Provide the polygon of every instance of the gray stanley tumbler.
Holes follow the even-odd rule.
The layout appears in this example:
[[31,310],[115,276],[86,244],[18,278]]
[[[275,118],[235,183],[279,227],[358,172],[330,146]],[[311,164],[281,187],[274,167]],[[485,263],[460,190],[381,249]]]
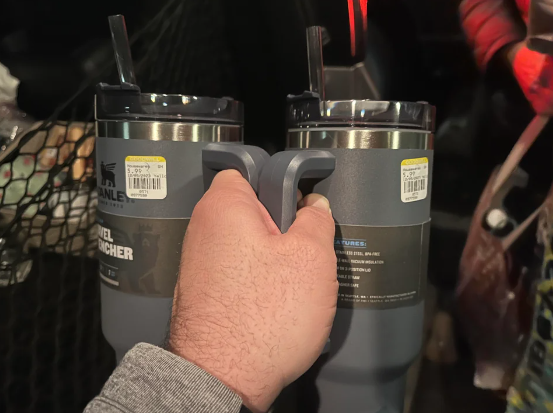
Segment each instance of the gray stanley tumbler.
[[292,155],[312,150],[325,150],[336,158],[336,169],[327,179],[314,183],[304,180],[299,183],[303,193],[316,192],[329,198],[336,225],[335,247],[339,285],[338,308],[330,339],[330,351],[322,356],[311,373],[316,383],[317,398],[306,403],[321,413],[403,413],[406,373],[422,347],[424,303],[428,259],[433,151],[434,108],[426,103],[416,103],[362,100],[334,101],[319,101],[318,96],[306,92],[303,96],[289,99],[287,146]]
[[[330,346],[309,373],[290,389],[289,396],[298,398],[298,411],[328,413],[403,413],[406,373],[421,349],[423,331],[424,301],[427,272],[430,220],[430,202],[433,154],[434,108],[426,103],[371,101],[320,101],[317,95],[308,92],[301,97],[291,99],[288,115],[288,150],[257,162],[250,147],[235,148],[230,155],[224,145],[211,145],[204,150],[204,163],[214,170],[236,168],[250,180],[259,197],[282,232],[286,232],[293,222],[296,210],[296,189],[298,185],[304,194],[315,192],[325,195],[330,201],[336,225],[335,247],[339,283],[338,308],[330,339]],[[314,398],[306,385],[311,378],[315,381],[316,393]],[[261,171],[258,181],[251,178],[257,175],[252,170]]]
[[122,86],[98,85],[96,103],[97,134],[96,153],[99,203],[98,210],[102,321],[104,336],[115,349],[118,360],[137,342],[162,344],[168,329],[174,288],[177,278],[183,238],[194,207],[204,193],[204,181],[201,149],[213,142],[241,144],[243,133],[243,108],[241,103],[230,99],[143,93],[134,85],[123,82]]

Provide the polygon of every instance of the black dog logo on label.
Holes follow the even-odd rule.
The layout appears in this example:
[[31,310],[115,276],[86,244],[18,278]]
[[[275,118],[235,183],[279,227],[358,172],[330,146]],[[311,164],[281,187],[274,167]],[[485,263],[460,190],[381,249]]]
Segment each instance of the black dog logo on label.
[[113,171],[116,165],[116,163],[107,164],[106,166],[102,160],[101,164],[101,168],[102,186],[106,186],[106,180],[108,183],[108,187],[115,187],[115,175]]

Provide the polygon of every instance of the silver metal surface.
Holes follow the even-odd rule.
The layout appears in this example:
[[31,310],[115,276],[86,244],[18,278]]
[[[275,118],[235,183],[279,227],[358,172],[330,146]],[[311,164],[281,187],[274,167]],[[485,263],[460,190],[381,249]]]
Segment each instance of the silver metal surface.
[[127,34],[124,16],[120,15],[114,15],[108,17],[111,33],[113,48],[114,48],[115,58],[121,83],[127,83],[136,84],[136,80],[134,70],[130,48]]
[[310,91],[319,94],[321,100],[325,101],[325,82],[322,47],[322,28],[319,26],[314,26],[306,29],[307,43],[308,59],[309,73]]
[[427,103],[423,102],[379,101],[367,99],[361,100],[355,100],[321,101],[317,99],[297,99],[290,102],[287,112],[287,124],[289,130],[297,129],[304,130],[324,130],[328,128],[341,129],[339,128],[350,129],[354,128],[372,130],[402,130],[435,131],[435,108]]
[[243,127],[236,125],[202,124],[167,122],[127,121],[97,121],[96,126],[97,136],[102,137],[125,139],[136,139],[158,141],[164,141],[209,142],[239,142],[243,140]]
[[434,135],[429,132],[408,130],[392,129],[345,128],[310,128],[308,129],[289,129],[287,139],[287,148],[292,149],[327,149],[334,148],[357,149],[433,149],[433,141]]

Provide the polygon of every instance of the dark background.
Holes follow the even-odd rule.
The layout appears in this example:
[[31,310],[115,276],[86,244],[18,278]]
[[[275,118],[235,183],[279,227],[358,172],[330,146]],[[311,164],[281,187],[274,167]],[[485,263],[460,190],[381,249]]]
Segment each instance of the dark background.
[[[130,36],[143,32],[133,47],[135,63],[147,59],[139,82],[144,91],[204,95],[228,95],[244,101],[248,112],[253,113],[248,120],[247,139],[254,139],[268,130],[268,136],[282,139],[282,108],[286,94],[302,92],[308,86],[304,30],[307,25],[322,24],[328,29],[331,40],[324,50],[326,64],[352,64],[356,60],[350,56],[347,0],[324,0],[310,3],[304,0],[261,1],[242,0],[178,1],[183,11],[166,15],[163,24],[171,27],[162,34],[161,23],[145,30],[155,14],[164,7],[164,2],[130,1],[97,1],[89,5],[66,0],[56,1],[21,0],[3,2],[0,18],[0,59],[21,80],[20,103],[22,108],[39,117],[49,116],[54,107],[72,94],[86,76],[95,76],[112,57],[106,15],[121,13],[126,16]],[[369,0],[369,53],[378,56],[378,74],[385,99],[429,101],[441,107],[440,118],[444,116],[443,108],[455,92],[474,82],[478,75],[458,23],[456,1],[419,0]],[[160,71],[154,73],[148,70],[163,63],[147,57],[139,44],[151,43],[161,34],[161,48],[168,47],[175,58]]]

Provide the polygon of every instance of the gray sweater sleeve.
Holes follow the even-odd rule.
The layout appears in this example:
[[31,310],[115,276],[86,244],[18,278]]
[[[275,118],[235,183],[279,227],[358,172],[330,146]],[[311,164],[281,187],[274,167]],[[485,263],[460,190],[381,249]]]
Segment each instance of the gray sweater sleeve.
[[193,364],[177,356],[158,347],[143,343],[137,345],[129,351],[107,382],[99,395],[89,403],[84,412],[89,413],[239,413],[242,402],[240,397],[233,392],[217,379]]

